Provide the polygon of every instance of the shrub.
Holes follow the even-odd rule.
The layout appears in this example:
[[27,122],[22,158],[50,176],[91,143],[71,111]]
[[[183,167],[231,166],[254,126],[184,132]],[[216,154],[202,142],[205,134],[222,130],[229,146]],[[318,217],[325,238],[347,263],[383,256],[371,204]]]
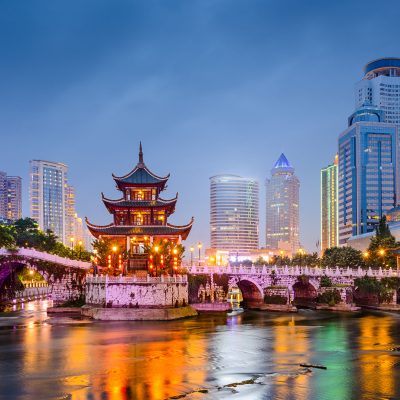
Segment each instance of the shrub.
[[320,284],[321,287],[332,287],[332,282],[330,278],[327,276],[325,275],[321,277]]
[[267,304],[283,304],[281,305],[287,304],[287,298],[283,296],[277,295],[265,295],[264,298],[264,303]]
[[329,306],[333,306],[341,302],[341,298],[340,293],[338,290],[334,289],[334,290],[325,291],[325,292],[318,295],[317,300],[318,303],[328,304]]

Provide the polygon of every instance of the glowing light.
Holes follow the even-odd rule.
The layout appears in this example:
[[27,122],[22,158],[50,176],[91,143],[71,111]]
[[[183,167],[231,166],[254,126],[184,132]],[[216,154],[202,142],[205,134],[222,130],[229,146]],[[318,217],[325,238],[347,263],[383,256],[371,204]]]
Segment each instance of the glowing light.
[[379,253],[382,257],[385,253],[385,250],[384,249],[380,249],[379,252]]
[[177,254],[178,252],[178,251],[175,247],[173,250],[173,254]]
[[117,250],[117,246],[113,246],[112,249],[113,252],[116,252]]
[[192,252],[194,251],[194,247],[192,245],[190,248],[191,253]]
[[369,255],[368,251],[365,251],[363,254],[363,255],[366,259]]
[[155,245],[154,250],[156,253],[159,251],[159,247],[157,246],[156,247]]

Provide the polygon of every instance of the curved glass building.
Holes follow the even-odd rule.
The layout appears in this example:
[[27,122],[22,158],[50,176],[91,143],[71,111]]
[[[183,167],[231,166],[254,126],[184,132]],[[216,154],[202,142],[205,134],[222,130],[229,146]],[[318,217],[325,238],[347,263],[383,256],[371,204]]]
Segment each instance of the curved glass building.
[[239,255],[248,251],[258,249],[259,245],[259,185],[257,181],[253,179],[228,174],[226,175],[217,175],[210,178],[210,213],[211,245],[212,249],[227,251],[235,255]]
[[383,122],[394,123],[400,126],[400,58],[382,58],[369,62],[364,68],[364,78],[356,84],[355,91],[355,106],[358,108],[366,104],[370,104],[375,106],[384,111]]

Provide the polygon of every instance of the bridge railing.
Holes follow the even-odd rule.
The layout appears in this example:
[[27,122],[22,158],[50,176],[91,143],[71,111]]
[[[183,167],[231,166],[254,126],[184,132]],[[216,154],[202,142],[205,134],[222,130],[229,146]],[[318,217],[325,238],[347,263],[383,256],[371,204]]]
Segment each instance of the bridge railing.
[[187,267],[188,272],[191,274],[212,274],[210,273],[237,275],[270,275],[274,271],[277,276],[283,276],[288,275],[297,276],[301,275],[318,276],[322,276],[324,275],[332,277],[337,276],[362,277],[366,275],[372,277],[400,277],[400,272],[397,270],[380,268],[376,270],[370,268],[366,269],[358,268],[354,269],[350,268],[328,268],[301,266],[264,266],[255,265],[247,266],[241,265],[237,266],[229,265],[227,266],[195,266]]
[[188,279],[187,275],[162,276],[156,277],[151,277],[150,275],[144,276],[123,276],[93,275],[86,275],[86,283],[121,283],[125,284],[132,283],[146,283],[150,284],[167,283],[187,283]]
[[68,267],[83,269],[91,269],[91,263],[77,260],[74,260],[43,252],[34,249],[26,248],[20,248],[15,252],[8,251],[7,249],[1,248],[0,251],[0,255],[7,256],[15,255],[27,257],[55,263]]

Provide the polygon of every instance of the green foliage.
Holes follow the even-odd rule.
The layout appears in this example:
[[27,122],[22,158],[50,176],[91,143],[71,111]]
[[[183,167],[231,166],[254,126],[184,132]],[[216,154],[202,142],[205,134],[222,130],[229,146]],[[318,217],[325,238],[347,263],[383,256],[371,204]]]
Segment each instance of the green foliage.
[[0,247],[4,247],[13,249],[21,247],[30,248],[68,258],[86,261],[90,261],[90,253],[79,247],[73,250],[57,241],[57,237],[49,229],[46,233],[40,230],[36,221],[30,218],[23,218],[16,221],[11,225],[0,225]]
[[79,308],[85,305],[85,297],[79,297],[79,298],[66,301],[60,304],[56,305],[56,307],[74,307]]
[[365,277],[355,279],[354,283],[360,296],[367,296],[376,295],[378,299],[379,303],[390,302],[393,296],[393,290],[397,290],[399,286],[400,282],[398,278],[384,278],[380,281],[373,277],[363,276]]
[[[158,275],[159,275],[165,272],[173,273],[174,263],[174,259],[177,258],[177,265],[180,266],[182,259],[184,255],[185,247],[181,244],[176,244],[175,242],[165,239],[159,239],[161,240],[154,241],[152,245],[149,244],[145,246],[145,251],[153,261],[154,265],[157,266],[157,271]],[[163,263],[160,262],[163,258]]]
[[287,298],[283,296],[277,295],[265,295],[264,298],[264,303],[267,304],[280,304],[284,305],[287,304]]
[[332,283],[331,279],[327,276],[325,275],[321,277],[320,282],[320,286],[323,287],[331,287],[333,286]]
[[194,275],[190,274],[189,273],[188,278],[189,301],[189,302],[194,303],[198,302],[198,292],[200,285],[201,285],[205,286],[208,281],[210,281],[210,276],[207,274],[198,274]]
[[380,221],[377,227],[375,236],[372,237],[367,251],[368,257],[366,257],[366,262],[367,266],[376,269],[380,267],[385,268],[396,268],[396,256],[389,249],[394,249],[400,246],[400,243],[396,242],[395,238],[392,235],[388,226],[386,222],[386,218],[387,217],[383,216]]
[[341,302],[341,296],[339,291],[335,289],[333,290],[328,290],[318,295],[317,300],[318,303],[327,304],[330,306],[333,306]]
[[0,247],[11,248],[15,247],[15,240],[14,235],[15,237],[15,232],[12,226],[2,225],[0,225]]
[[324,267],[336,268],[337,265],[340,268],[345,268],[349,267],[351,268],[366,267],[362,256],[362,252],[351,247],[345,247],[334,247],[326,249],[321,260],[321,265]]
[[107,256],[112,253],[112,239],[108,238],[104,238],[102,239],[95,239],[93,243],[93,249],[97,251],[97,253],[98,265],[105,267],[107,266]]

